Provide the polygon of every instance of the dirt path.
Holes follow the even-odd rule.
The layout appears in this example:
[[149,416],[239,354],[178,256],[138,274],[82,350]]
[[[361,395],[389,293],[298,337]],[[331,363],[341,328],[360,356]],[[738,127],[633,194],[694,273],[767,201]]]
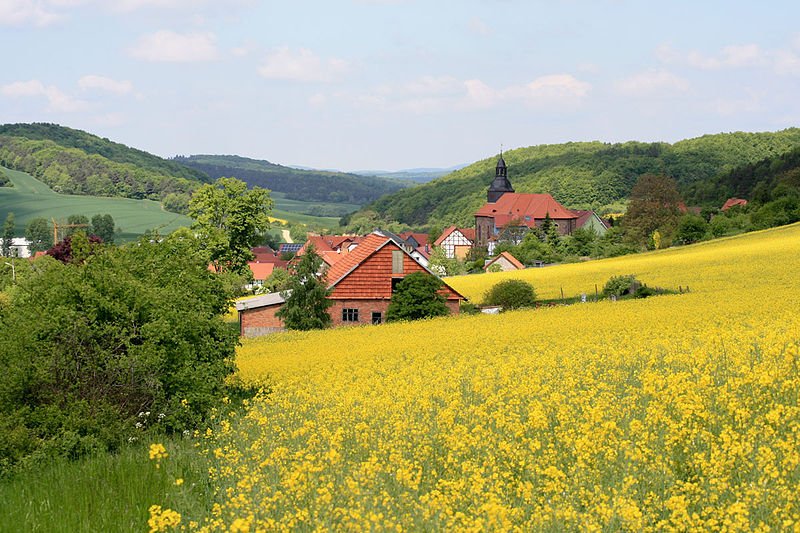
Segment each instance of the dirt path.
[[281,230],[281,235],[284,242],[289,243],[293,243],[290,233],[288,229],[285,229]]

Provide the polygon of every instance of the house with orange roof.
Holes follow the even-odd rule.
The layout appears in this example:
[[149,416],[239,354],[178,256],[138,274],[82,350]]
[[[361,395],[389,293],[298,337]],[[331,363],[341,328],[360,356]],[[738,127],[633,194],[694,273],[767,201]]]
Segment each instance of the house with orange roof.
[[[376,231],[362,239],[358,246],[327,269],[326,277],[331,293],[328,298],[334,303],[329,309],[334,327],[351,325],[384,323],[390,301],[398,283],[407,275],[416,272],[422,272],[432,276],[436,275],[412,256],[403,240],[387,232]],[[259,328],[277,328],[274,315],[281,303],[273,297],[262,306],[257,301],[249,300],[237,305],[239,312],[240,332],[245,336],[259,333]],[[440,292],[452,314],[457,314],[464,297],[444,282]]]
[[507,251],[503,251],[499,255],[492,259],[487,261],[484,267],[484,271],[508,271],[521,270],[525,268],[524,264],[519,261],[511,254]]
[[313,246],[317,254],[322,258],[326,265],[331,266],[357,246],[362,237],[353,236],[331,235],[311,235],[303,246],[296,252],[295,257],[299,257],[303,255],[309,246]]
[[475,228],[459,228],[455,226],[450,226],[444,230],[437,240],[434,242],[434,246],[442,247],[447,258],[455,258],[464,259],[475,244]]
[[576,229],[589,229],[595,232],[599,236],[605,235],[609,228],[608,223],[599,216],[593,210],[573,210],[571,211],[578,217],[576,221]]
[[516,193],[508,178],[508,168],[501,154],[496,167],[496,175],[487,192],[487,202],[475,214],[475,245],[489,248],[490,254],[493,248],[492,244],[501,237],[502,232],[518,228],[524,231],[541,226],[549,215],[560,235],[569,235],[576,229],[578,216],[558,202],[549,194]]

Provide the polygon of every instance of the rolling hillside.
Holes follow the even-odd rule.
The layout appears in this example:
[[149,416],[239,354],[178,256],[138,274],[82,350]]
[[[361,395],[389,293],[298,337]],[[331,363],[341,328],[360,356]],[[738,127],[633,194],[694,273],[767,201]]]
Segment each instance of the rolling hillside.
[[[616,144],[586,142],[536,146],[512,150],[503,154],[509,166],[509,178],[517,192],[550,193],[567,207],[619,210],[639,175],[646,173],[664,173],[675,178],[685,193],[691,193],[693,184],[707,182],[742,165],[755,163],[769,157],[777,156],[800,146],[800,129],[794,128],[772,133],[733,133],[709,135],[672,144],[631,142]],[[496,156],[492,156],[426,184],[386,196],[361,209],[375,211],[384,220],[419,226],[432,223],[445,224],[468,224],[472,222],[472,215],[485,201],[485,192],[494,175]]]
[[176,157],[174,161],[199,170],[215,179],[224,176],[242,179],[252,186],[258,186],[282,193],[289,199],[310,202],[321,202],[337,204],[351,204],[362,205],[375,200],[383,195],[403,189],[409,184],[398,180],[328,171],[298,169],[275,164],[268,161],[228,155],[194,155],[186,157]]
[[121,231],[117,241],[131,240],[148,230],[157,229],[161,233],[168,233],[182,226],[191,225],[189,217],[165,211],[158,202],[150,200],[137,200],[122,198],[110,198],[59,194],[53,191],[42,182],[25,173],[0,167],[13,183],[13,187],[0,187],[0,219],[4,220],[9,212],[14,212],[17,234],[22,236],[25,227],[32,218],[41,217],[64,221],[69,215],[79,214],[91,217],[96,214],[111,214]]

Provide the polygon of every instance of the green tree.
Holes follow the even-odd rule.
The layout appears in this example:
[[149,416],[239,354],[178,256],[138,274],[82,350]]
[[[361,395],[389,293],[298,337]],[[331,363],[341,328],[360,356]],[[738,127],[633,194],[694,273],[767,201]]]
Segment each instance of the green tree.
[[466,272],[466,267],[463,262],[456,258],[448,258],[443,247],[433,247],[429,261],[429,268],[441,276],[451,276],[465,274]]
[[15,224],[14,212],[9,212],[5,220],[3,227],[2,239],[3,239],[1,252],[3,257],[11,257],[11,248],[16,229]]
[[435,276],[422,272],[415,272],[406,276],[397,285],[396,290],[392,295],[387,312],[387,320],[391,321],[398,320],[413,320],[448,315],[450,311],[446,304],[446,299],[439,291],[443,286],[443,282]]
[[113,218],[110,214],[97,214],[92,217],[91,222],[91,233],[101,238],[106,243],[114,243],[115,227],[115,222]]
[[225,271],[244,273],[248,271],[247,263],[252,257],[251,249],[259,244],[269,226],[269,214],[273,205],[268,190],[257,187],[248,190],[246,183],[235,178],[222,177],[211,184],[204,185],[195,192],[189,204],[189,215],[195,221],[192,227],[200,236],[205,246],[210,261],[218,272]]
[[275,315],[282,320],[288,329],[299,330],[324,329],[331,326],[332,319],[327,309],[334,303],[327,298],[331,292],[327,287],[326,277],[323,268],[324,262],[312,245],[308,247],[306,251],[291,269],[291,276],[286,285],[287,289],[280,293],[287,301]]
[[630,202],[623,221],[623,225],[628,239],[640,245],[645,245],[657,229],[665,241],[671,241],[681,215],[682,200],[677,188],[675,180],[664,175],[644,174],[638,180],[631,191]]
[[44,251],[50,248],[53,244],[52,240],[53,234],[48,220],[42,217],[37,217],[30,221],[26,228],[25,234],[26,238],[31,244],[31,249],[33,252]]
[[682,244],[690,244],[698,241],[704,238],[708,230],[708,224],[702,217],[695,215],[686,215],[680,219],[675,236],[675,242]]
[[497,306],[502,307],[504,311],[535,306],[536,297],[534,287],[530,284],[522,280],[516,279],[508,279],[499,282],[487,291],[484,297],[484,305]]

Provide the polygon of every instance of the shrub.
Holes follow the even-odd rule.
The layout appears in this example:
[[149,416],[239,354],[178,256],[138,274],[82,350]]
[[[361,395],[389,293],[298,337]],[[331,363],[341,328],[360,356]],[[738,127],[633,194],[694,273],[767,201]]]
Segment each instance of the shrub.
[[494,285],[484,296],[484,304],[492,306],[500,306],[505,310],[517,309],[534,306],[536,297],[534,287],[530,284],[522,280],[514,279],[508,279],[500,282]]
[[618,296],[616,297],[632,294],[637,289],[640,284],[634,275],[622,275],[611,277],[606,283],[603,289],[603,294],[608,297],[613,296]]
[[161,241],[142,240],[123,247],[99,247],[82,262],[62,263],[48,257],[36,261],[32,272],[19,281],[9,304],[0,309],[0,331],[14,333],[0,336],[0,419],[14,422],[0,426],[0,468],[50,455],[77,456],[97,450],[114,449],[147,428],[173,433],[198,428],[212,408],[219,405],[227,392],[224,379],[232,373],[237,335],[221,321],[230,301],[223,277],[207,271],[208,262],[196,238],[168,238]]

